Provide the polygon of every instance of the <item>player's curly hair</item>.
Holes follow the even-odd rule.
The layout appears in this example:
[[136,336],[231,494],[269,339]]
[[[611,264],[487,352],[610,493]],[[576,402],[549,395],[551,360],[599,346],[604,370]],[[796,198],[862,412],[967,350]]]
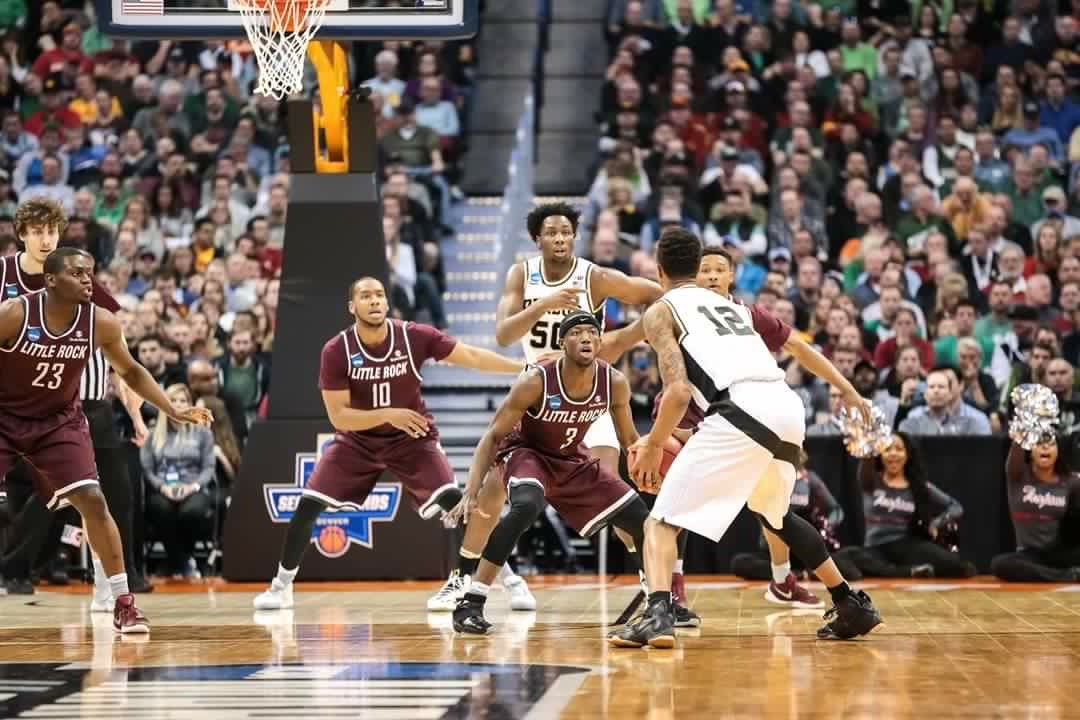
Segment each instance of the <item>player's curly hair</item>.
[[540,236],[543,223],[547,218],[561,216],[565,217],[570,221],[573,231],[577,233],[580,214],[574,207],[564,202],[554,202],[539,205],[528,214],[526,219],[528,233],[533,240],[537,240]]
[[59,202],[46,198],[40,197],[25,201],[18,206],[15,213],[14,222],[16,234],[21,239],[24,234],[34,227],[56,228],[62,235],[67,225],[66,214]]
[[657,261],[664,274],[670,278],[678,280],[692,278],[697,274],[702,258],[702,243],[694,233],[682,227],[676,226],[665,228],[661,234],[656,251]]

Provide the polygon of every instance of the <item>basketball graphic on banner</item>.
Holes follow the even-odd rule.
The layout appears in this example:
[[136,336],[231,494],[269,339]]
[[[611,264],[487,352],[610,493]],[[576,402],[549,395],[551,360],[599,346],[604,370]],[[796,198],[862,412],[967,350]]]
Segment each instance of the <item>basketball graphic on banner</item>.
[[317,541],[320,550],[327,556],[333,557],[344,553],[348,546],[349,542],[346,532],[342,527],[335,525],[329,525],[322,528],[319,533]]

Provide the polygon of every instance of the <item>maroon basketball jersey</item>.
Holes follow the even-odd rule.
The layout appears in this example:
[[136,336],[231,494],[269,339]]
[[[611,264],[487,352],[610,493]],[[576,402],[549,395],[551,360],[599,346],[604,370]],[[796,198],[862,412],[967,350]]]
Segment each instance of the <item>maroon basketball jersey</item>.
[[[389,319],[387,338],[379,347],[369,347],[362,344],[353,325],[325,343],[321,357],[319,385],[321,390],[348,390],[350,394],[350,407],[359,410],[376,410],[384,408],[410,409],[432,420],[421,395],[422,378],[419,369],[428,359],[441,360],[452,352],[457,341],[432,326]],[[349,433],[359,439],[368,436],[388,437],[405,434],[387,423],[363,432]],[[436,435],[432,424],[430,436]]]
[[[28,274],[20,268],[19,263],[20,252],[15,255],[2,258],[0,265],[0,302],[20,296],[40,291],[45,288],[44,274]],[[97,280],[92,278],[93,287],[92,302],[113,312],[119,311],[120,306],[110,293],[98,284]]]
[[45,291],[19,297],[24,306],[24,322],[20,333],[12,348],[0,348],[0,411],[17,417],[34,418],[45,418],[61,412],[77,401],[81,376],[93,350],[94,305],[88,302],[79,304],[76,316],[71,326],[52,335],[44,322],[46,296]]
[[611,385],[610,368],[606,362],[597,360],[593,387],[587,398],[570,398],[563,388],[560,372],[563,360],[558,358],[540,362],[535,365],[543,373],[544,389],[543,401],[539,409],[529,409],[523,417],[517,432],[516,444],[521,444],[543,454],[559,456],[584,456],[581,444],[590,425],[609,410]]
[[[677,427],[681,429],[695,430],[704,418],[704,414],[701,410],[695,403],[691,402],[688,406],[687,410]],[[652,420],[656,420],[663,395],[662,391],[655,397],[652,413]]]

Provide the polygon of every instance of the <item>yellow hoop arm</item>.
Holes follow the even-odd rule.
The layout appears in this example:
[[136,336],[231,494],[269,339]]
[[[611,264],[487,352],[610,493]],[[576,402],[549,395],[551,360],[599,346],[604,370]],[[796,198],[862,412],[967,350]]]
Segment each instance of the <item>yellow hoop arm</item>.
[[[321,109],[313,108],[314,130],[315,165],[317,173],[345,173],[349,172],[347,100],[349,90],[348,83],[348,66],[346,54],[342,45],[334,41],[313,40],[308,47],[308,56],[317,71]],[[321,143],[320,128],[326,143]]]

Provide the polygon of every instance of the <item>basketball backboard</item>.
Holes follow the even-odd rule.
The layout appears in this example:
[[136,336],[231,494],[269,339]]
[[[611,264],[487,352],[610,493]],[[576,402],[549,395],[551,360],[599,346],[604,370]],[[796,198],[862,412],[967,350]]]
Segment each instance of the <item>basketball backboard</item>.
[[[459,39],[474,36],[478,27],[478,0],[332,0],[323,25],[317,37],[321,39]],[[231,7],[233,0],[95,0],[99,28],[108,35],[137,38],[244,38],[245,33],[240,14]]]

